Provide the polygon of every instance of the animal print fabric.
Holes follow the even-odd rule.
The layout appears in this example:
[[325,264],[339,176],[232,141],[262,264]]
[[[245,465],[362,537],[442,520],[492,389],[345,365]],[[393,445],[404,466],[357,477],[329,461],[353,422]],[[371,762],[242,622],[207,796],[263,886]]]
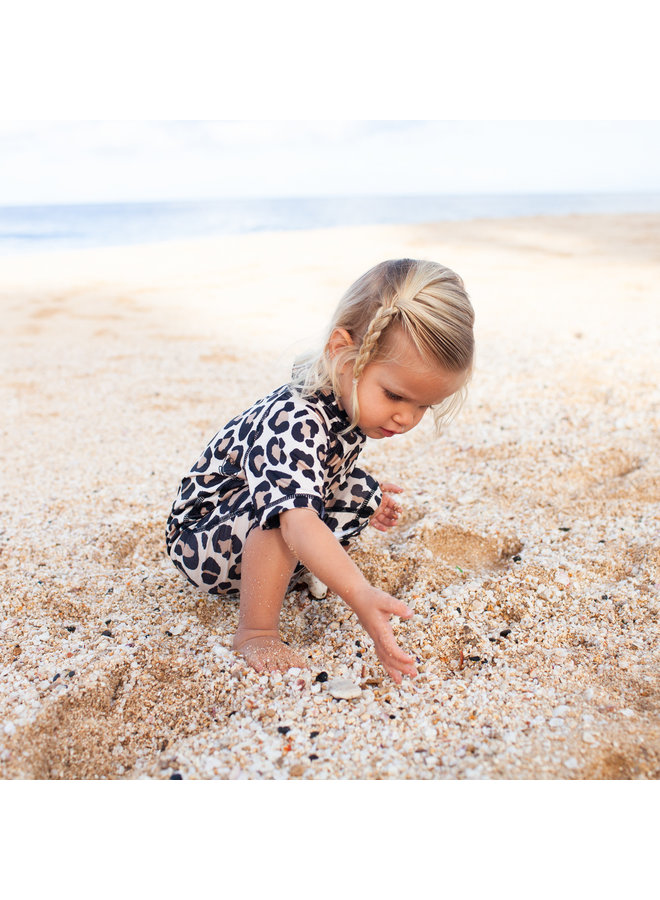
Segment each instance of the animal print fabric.
[[[278,528],[280,513],[295,508],[312,508],[344,546],[364,529],[382,500],[378,482],[355,464],[367,438],[357,429],[341,434],[350,422],[331,392],[322,392],[304,400],[288,385],[283,385],[236,417],[218,432],[182,481],[167,523],[166,540],[169,557],[191,583],[213,594],[231,596],[239,593],[242,554],[246,538],[253,527]],[[306,570],[299,563],[293,578]]]

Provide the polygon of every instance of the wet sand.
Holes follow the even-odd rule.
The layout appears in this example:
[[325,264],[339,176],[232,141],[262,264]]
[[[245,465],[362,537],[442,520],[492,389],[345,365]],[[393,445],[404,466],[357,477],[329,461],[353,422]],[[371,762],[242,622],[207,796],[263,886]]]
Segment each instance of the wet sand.
[[[262,234],[1,260],[2,348],[2,521],[0,536],[2,699],[0,777],[15,778],[147,778],[654,779],[660,775],[660,649],[658,642],[660,538],[659,388],[660,215],[554,217]],[[360,274],[381,259],[399,256],[435,258],[463,275],[477,314],[477,365],[468,403],[440,439],[425,423],[404,438],[369,443],[361,459],[376,476],[405,486],[403,522],[391,534],[366,534],[352,553],[369,578],[414,606],[415,618],[395,625],[401,643],[419,658],[420,676],[398,687],[387,678],[354,615],[334,596],[316,603],[301,589],[285,600],[283,637],[304,650],[310,669],[260,677],[230,651],[238,607],[188,586],[164,555],[164,523],[181,477],[211,436],[234,414],[287,379],[293,356],[317,341],[340,294]],[[355,700],[334,700],[321,674],[350,678],[362,690]]]

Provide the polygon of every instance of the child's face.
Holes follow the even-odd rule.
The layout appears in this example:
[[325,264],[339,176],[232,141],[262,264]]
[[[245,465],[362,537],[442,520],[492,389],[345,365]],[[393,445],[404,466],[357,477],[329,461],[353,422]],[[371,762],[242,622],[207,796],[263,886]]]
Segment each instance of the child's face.
[[[427,409],[439,404],[460,389],[465,380],[466,373],[449,371],[439,366],[430,366],[420,355],[409,338],[400,335],[391,358],[368,364],[359,379],[357,393],[360,413],[358,424],[363,433],[372,438],[379,439],[405,433],[415,427],[421,420]],[[347,366],[342,376],[342,394],[341,401],[348,414],[352,417],[352,366]]]

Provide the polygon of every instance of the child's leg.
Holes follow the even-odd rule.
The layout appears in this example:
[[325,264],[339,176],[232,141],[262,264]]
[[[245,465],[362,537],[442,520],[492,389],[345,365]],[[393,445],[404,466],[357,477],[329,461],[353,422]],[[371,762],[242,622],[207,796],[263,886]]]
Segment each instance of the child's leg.
[[305,663],[301,656],[282,642],[279,633],[279,618],[282,603],[297,561],[285,543],[279,529],[263,530],[256,526],[250,532],[246,540],[242,555],[239,623],[233,642],[234,650],[241,653],[249,664],[259,672],[272,669],[283,671],[293,666],[304,667]]

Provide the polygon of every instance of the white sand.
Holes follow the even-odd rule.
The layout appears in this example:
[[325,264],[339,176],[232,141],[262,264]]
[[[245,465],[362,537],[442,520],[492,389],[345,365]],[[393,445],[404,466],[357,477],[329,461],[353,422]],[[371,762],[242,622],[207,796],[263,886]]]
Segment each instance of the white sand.
[[[658,438],[660,215],[543,218],[281,233],[1,260],[2,346],[2,521],[0,539],[3,732],[0,736],[0,774],[6,778],[188,777],[314,778],[657,778],[660,773]],[[312,604],[304,591],[289,595],[282,634],[310,657],[309,672],[259,677],[229,651],[238,607],[188,587],[164,555],[164,523],[181,475],[225,420],[286,379],[293,356],[317,339],[342,291],[381,258],[423,256],[449,265],[463,276],[477,312],[478,363],[469,403],[439,441],[425,424],[406,438],[370,443],[362,458],[376,475],[406,485],[406,517],[394,534],[365,536],[354,556],[371,578],[415,606],[417,616],[396,626],[401,643],[420,658],[420,677],[397,688],[384,674],[357,620],[336,597]],[[319,671],[350,678],[363,687],[360,699],[335,701],[315,679]]]

